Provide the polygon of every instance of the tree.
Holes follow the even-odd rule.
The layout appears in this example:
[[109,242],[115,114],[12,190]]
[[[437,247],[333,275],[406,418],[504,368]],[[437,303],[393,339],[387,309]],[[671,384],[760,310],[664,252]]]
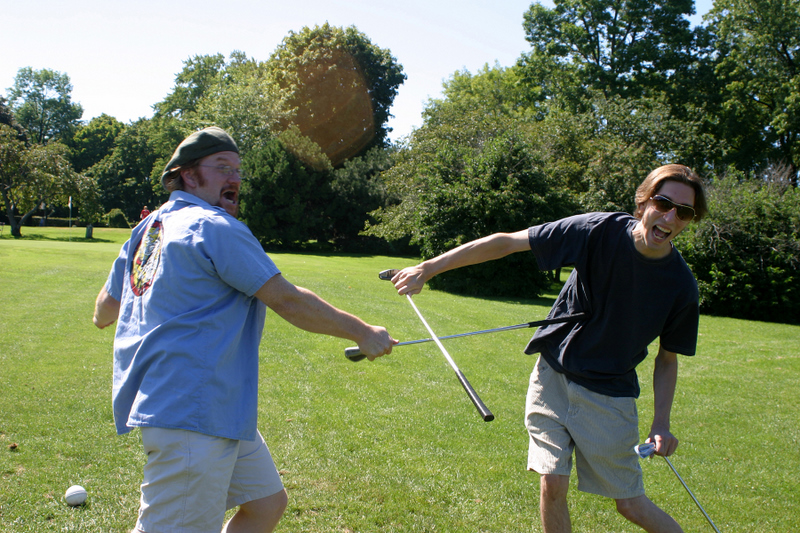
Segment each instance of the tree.
[[454,72],[443,86],[443,100],[431,100],[425,117],[435,119],[435,109],[446,101],[452,105],[456,104],[464,109],[477,108],[494,115],[511,117],[526,120],[530,118],[542,119],[541,106],[545,99],[540,92],[525,83],[524,74],[519,65],[506,68],[496,64],[492,67],[487,64],[474,74],[465,70]]
[[70,141],[70,146],[72,150],[71,159],[74,169],[78,172],[83,172],[100,161],[112,152],[118,135],[125,129],[125,125],[109,115],[103,114],[101,116],[93,118],[87,125],[79,127]]
[[187,131],[195,131],[214,124],[227,130],[236,141],[241,151],[245,153],[264,145],[285,127],[281,125],[287,121],[289,113],[285,105],[285,95],[267,75],[266,64],[247,57],[242,51],[234,51],[226,62],[224,55],[196,56],[184,62],[184,69],[177,75],[174,89],[164,100],[154,106],[156,119],[177,119],[183,123]]
[[0,123],[10,127],[16,131],[18,140],[24,143],[28,143],[26,131],[21,125],[19,125],[11,110],[8,106],[5,98],[0,97]]
[[100,222],[104,213],[100,199],[101,199],[100,190],[95,179],[90,176],[82,174],[77,174],[74,182],[70,194],[75,197],[80,217],[83,223],[87,225],[94,225]]
[[317,143],[335,166],[339,166],[347,159],[365,152],[372,146],[383,146],[390,131],[386,125],[390,115],[389,110],[399,87],[407,77],[388,49],[379,48],[353,26],[343,29],[326,25],[303,28],[299,33],[291,32],[268,60],[268,69],[271,79],[282,89],[288,92],[289,107],[295,112],[290,123],[296,125],[302,133]]
[[121,209],[129,220],[137,220],[143,205],[154,206],[158,205],[168,197],[160,182],[160,177],[164,168],[175,148],[188,133],[183,125],[173,118],[156,117],[152,119],[141,119],[129,125],[117,136],[113,152],[86,171],[88,175],[96,179],[101,192],[100,202],[106,214],[113,209]]
[[[17,132],[7,125],[0,124],[0,192],[13,237],[21,237],[21,227],[39,209],[45,209],[54,204],[66,204],[67,197],[74,186],[77,178],[69,163],[67,156],[68,148],[60,143],[54,142],[44,145],[34,145],[29,148],[17,138]],[[14,213],[22,213],[18,222]]]
[[719,134],[729,141],[733,153],[728,160],[747,173],[766,168],[770,163],[783,163],[790,166],[795,186],[800,168],[800,42],[800,3],[792,0],[717,0],[711,14],[710,29],[716,38],[715,44],[719,55],[715,71],[722,83],[722,112]]
[[790,170],[786,167],[774,167],[765,181],[745,180],[743,173],[734,171],[723,178],[714,181],[708,190],[709,214],[695,227],[691,227],[678,238],[677,245],[697,278],[701,301],[701,311],[705,313],[746,319],[800,324],[800,199],[800,191],[789,184]]
[[376,222],[369,213],[385,205],[387,195],[385,185],[381,177],[381,173],[392,167],[391,151],[381,147],[374,147],[359,157],[352,158],[345,162],[343,166],[334,170],[331,184],[332,198],[326,207],[326,218],[330,220],[333,232],[332,239],[337,249],[355,252],[376,244],[361,234],[367,224]]
[[[243,183],[241,216],[262,244],[287,248],[301,247],[310,240],[327,241],[331,236],[331,225],[324,215],[331,199],[329,162],[317,145],[295,131],[289,131],[269,141],[265,146],[244,155],[242,165],[248,179]],[[315,168],[306,163],[311,160],[321,161],[328,166]],[[293,149],[287,149],[287,144],[294,145]],[[298,153],[307,155],[299,158]],[[304,150],[298,147],[304,143]]]
[[185,61],[182,71],[176,75],[174,89],[163,101],[153,105],[156,116],[184,118],[195,112],[200,101],[212,87],[217,85],[220,75],[225,69],[225,59],[223,54],[214,54],[216,55],[195,56]]
[[17,207],[17,198],[20,188],[24,186],[23,175],[27,173],[27,160],[25,156],[26,149],[25,143],[18,139],[18,132],[6,124],[0,124],[0,191],[3,201],[5,213],[9,221],[13,235],[17,238],[21,236],[14,213]]
[[[430,258],[471,240],[496,232],[516,231],[535,224],[573,214],[577,208],[568,191],[558,189],[548,176],[529,134],[530,123],[505,115],[504,98],[462,98],[453,94],[449,99],[432,101],[426,109],[424,125],[414,132],[397,153],[395,165],[383,173],[391,200],[389,205],[373,213],[377,223],[369,226],[368,234],[394,240],[407,236],[413,244],[419,244],[423,258]],[[431,281],[432,287],[475,295],[493,295],[535,297],[550,283],[547,275],[539,272],[531,256],[515,255],[496,262],[461,269],[458,274],[443,273]]]
[[9,102],[19,124],[25,128],[31,137],[31,141],[38,144],[44,144],[54,139],[68,139],[73,129],[77,127],[83,112],[82,106],[71,101],[72,87],[69,76],[49,69],[35,70],[30,67],[24,67],[19,70],[13,87],[9,89]]
[[228,130],[237,143],[242,153],[247,153],[263,146],[284,128],[280,125],[288,119],[289,112],[285,102],[286,95],[267,75],[266,64],[248,58],[241,52],[236,51],[231,54],[230,61],[218,75],[215,83],[208,85],[203,95],[198,101],[194,112],[187,118],[198,128],[213,124]]
[[583,112],[576,112],[567,106],[561,106],[558,100],[549,101],[544,119],[536,123],[531,134],[547,173],[555,183],[573,192],[583,211],[619,211],[632,213],[635,208],[634,199],[636,188],[651,170],[666,163],[679,162],[690,166],[703,161],[693,160],[694,148],[705,138],[696,123],[682,121],[671,115],[671,107],[658,98],[624,98],[617,96],[608,97],[597,91],[588,91]]
[[694,14],[693,0],[555,0],[553,9],[534,3],[525,14],[523,26],[532,48],[529,56],[522,61],[522,65],[529,64],[532,78],[540,83],[549,84],[545,76],[556,71],[578,77],[581,86],[602,90],[606,95],[640,96],[663,89],[675,73],[681,71],[689,62],[693,37],[686,16]]

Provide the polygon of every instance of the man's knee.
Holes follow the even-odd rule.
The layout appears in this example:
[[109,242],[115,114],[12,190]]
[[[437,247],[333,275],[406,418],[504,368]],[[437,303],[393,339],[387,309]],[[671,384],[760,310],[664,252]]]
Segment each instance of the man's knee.
[[553,474],[543,474],[540,481],[541,495],[542,499],[549,501],[565,500],[569,489],[569,476]]
[[285,511],[288,504],[288,497],[285,488],[277,493],[267,497],[245,503],[240,506],[240,512],[255,520],[260,523],[272,523],[276,524]]
[[646,496],[642,495],[635,498],[627,498],[615,501],[617,505],[617,512],[635,524],[641,524],[645,521],[654,516],[660,516],[665,513],[660,509]]
[[282,516],[288,504],[288,496],[286,490],[282,489],[281,491],[265,498],[255,501],[259,502],[262,508],[262,512],[267,512],[271,514],[277,514]]
[[630,521],[636,522],[635,518],[641,513],[642,507],[642,503],[639,499],[647,497],[642,496],[642,497],[637,498],[619,499],[615,500],[617,511],[624,517]]

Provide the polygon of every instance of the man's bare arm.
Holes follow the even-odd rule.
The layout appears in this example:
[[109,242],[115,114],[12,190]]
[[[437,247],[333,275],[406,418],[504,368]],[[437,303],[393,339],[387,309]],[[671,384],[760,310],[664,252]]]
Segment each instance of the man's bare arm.
[[393,277],[392,281],[400,294],[418,294],[428,280],[440,273],[470,265],[478,264],[505,257],[513,253],[531,250],[528,235],[528,229],[512,233],[496,233],[467,243],[417,265],[403,269]]
[[391,352],[393,346],[396,342],[383,327],[372,326],[355,316],[333,306],[311,291],[294,285],[279,274],[272,277],[256,292],[255,296],[283,318],[295,326],[310,332],[329,335],[347,339],[356,342],[363,353],[371,360]]
[[120,302],[110,295],[104,286],[101,290],[96,300],[93,321],[96,327],[102,329],[114,323],[118,319],[120,308]]

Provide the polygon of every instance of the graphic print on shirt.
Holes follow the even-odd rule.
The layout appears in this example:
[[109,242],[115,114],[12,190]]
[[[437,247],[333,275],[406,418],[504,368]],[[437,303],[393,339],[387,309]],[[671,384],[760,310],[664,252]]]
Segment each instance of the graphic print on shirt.
[[138,245],[134,254],[130,278],[131,286],[133,293],[137,296],[142,296],[151,285],[159,264],[160,260],[163,235],[163,228],[161,222],[157,220],[147,229],[142,239]]

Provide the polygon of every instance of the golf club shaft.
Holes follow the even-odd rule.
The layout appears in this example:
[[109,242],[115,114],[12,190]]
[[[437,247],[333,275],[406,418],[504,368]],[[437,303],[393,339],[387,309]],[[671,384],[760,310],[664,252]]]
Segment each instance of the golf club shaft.
[[703,514],[716,533],[720,533],[720,532],[715,525],[711,519],[687,485],[669,459],[665,456],[663,457],[681,483],[689,494],[697,506]]
[[[438,339],[443,340],[483,334],[514,330],[568,322],[576,322],[587,318],[589,314],[583,313],[556,318],[547,319],[508,326],[457,334],[440,337]],[[358,347],[345,348],[345,356],[352,361],[359,361],[365,358]],[[435,339],[430,338],[400,342],[393,347],[430,342]]]
[[456,374],[459,381],[481,416],[485,422],[492,421],[494,416],[485,405],[479,397],[464,375],[457,366],[450,355],[437,337],[424,318],[413,301],[411,295],[407,294],[407,299],[419,317],[425,327],[437,345]]

